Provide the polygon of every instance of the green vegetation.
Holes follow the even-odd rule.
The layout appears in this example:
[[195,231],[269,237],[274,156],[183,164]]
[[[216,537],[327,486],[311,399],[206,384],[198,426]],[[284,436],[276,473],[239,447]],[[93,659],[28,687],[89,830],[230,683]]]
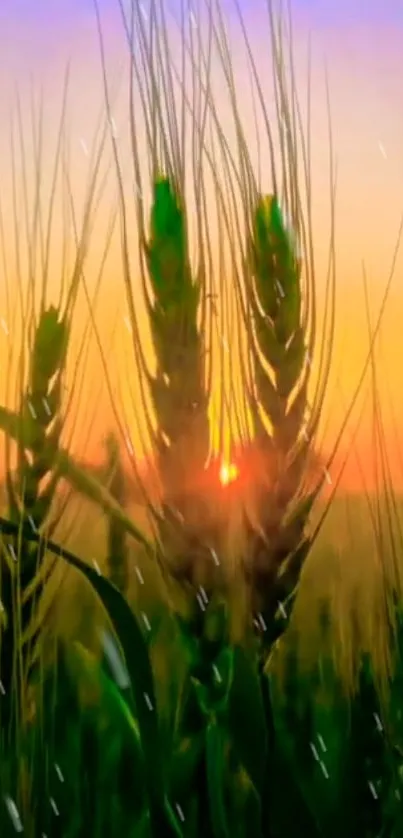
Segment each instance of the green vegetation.
[[[345,429],[319,475],[312,479],[312,463],[318,463],[318,433],[332,356],[336,270],[332,230],[323,324],[319,325],[311,217],[309,142],[303,132],[292,72],[287,86],[282,29],[270,6],[269,23],[276,110],[269,118],[243,19],[239,13],[271,161],[267,182],[256,174],[243,129],[222,13],[207,6],[209,51],[215,50],[228,89],[235,128],[235,153],[226,138],[209,81],[210,67],[192,27],[182,22],[183,65],[189,61],[193,100],[170,52],[163,4],[154,1],[147,26],[136,2],[123,22],[131,51],[130,116],[132,163],[138,187],[147,179],[140,163],[138,112],[133,87],[137,79],[147,140],[150,206],[139,192],[135,198],[142,294],[155,357],[148,357],[141,335],[137,280],[132,274],[127,200],[116,137],[112,135],[122,249],[122,278],[133,338],[132,377],[140,382],[135,409],[144,416],[151,446],[150,466],[160,491],[156,500],[132,463],[148,527],[141,528],[129,511],[129,476],[123,459],[123,422],[116,408],[116,428],[106,436],[106,466],[100,477],[73,460],[65,428],[73,393],[64,394],[78,290],[85,283],[84,266],[106,137],[104,128],[95,158],[80,235],[73,210],[76,263],[57,307],[47,303],[48,245],[43,219],[37,224],[43,260],[39,278],[30,270],[31,291],[21,308],[23,327],[17,409],[0,406],[0,427],[6,440],[5,489],[1,530],[0,751],[1,838],[21,832],[34,838],[119,838],[295,838],[301,834],[329,838],[399,838],[403,828],[402,611],[397,575],[389,571],[400,555],[402,511],[393,493],[384,456],[378,495],[347,499],[347,523],[370,536],[368,545],[351,538],[347,550],[378,555],[380,568],[375,597],[377,642],[369,645],[358,619],[366,599],[345,598],[351,612],[341,620],[330,586],[333,543],[340,548],[342,515],[335,478],[329,502],[320,493]],[[260,464],[246,497],[236,499],[237,486],[220,487],[211,403],[219,379],[220,445],[224,445],[224,423],[246,462],[253,452]],[[56,530],[67,509],[61,483],[73,494],[87,538],[76,544],[60,543]],[[376,335],[368,314],[370,348],[357,395],[368,372],[377,406]],[[111,114],[101,21],[97,10],[108,122]],[[218,339],[226,323],[232,343],[227,363]],[[321,581],[316,557],[329,553],[329,579]],[[384,430],[380,410],[373,410],[379,448]],[[240,393],[232,397],[237,354],[241,373]],[[98,338],[95,307],[86,290],[91,325]],[[89,539],[102,517],[104,542]],[[59,579],[76,585],[70,603]],[[190,164],[185,152],[185,135],[191,122]],[[211,231],[216,213],[218,237],[214,256]],[[356,579],[365,587],[364,566]]]

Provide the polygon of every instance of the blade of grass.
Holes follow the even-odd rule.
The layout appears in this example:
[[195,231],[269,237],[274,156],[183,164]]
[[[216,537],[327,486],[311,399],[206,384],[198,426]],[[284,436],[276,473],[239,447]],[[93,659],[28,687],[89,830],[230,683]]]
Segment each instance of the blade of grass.
[[[125,659],[134,701],[132,707],[137,717],[143,753],[152,827],[155,838],[182,838],[182,832],[178,820],[166,798],[165,781],[162,770],[163,762],[160,750],[160,738],[153,675],[146,643],[136,618],[120,592],[105,578],[72,553],[49,540],[45,542],[45,547],[55,555],[62,558],[85,577],[102,603],[114,629]],[[0,517],[0,532],[9,536],[18,534],[18,529],[14,523]],[[41,544],[44,540],[24,526],[22,535],[34,543]]]
[[206,737],[206,760],[208,792],[213,833],[214,838],[229,838],[230,834],[230,827],[227,819],[226,806],[224,796],[224,789],[226,765],[225,762],[225,731],[216,723],[212,722],[207,726]]
[[[153,556],[154,552],[151,544],[141,531],[123,511],[105,487],[82,467],[75,463],[71,455],[63,449],[57,450],[49,443],[48,449],[49,455],[55,457],[55,463],[61,477],[71,484],[78,493],[84,495],[98,505],[106,513],[114,516],[131,536],[146,549],[148,555]],[[31,451],[33,442],[29,429],[26,424],[21,427],[21,423],[18,414],[4,406],[0,406],[0,429],[17,442],[22,437],[23,444]]]

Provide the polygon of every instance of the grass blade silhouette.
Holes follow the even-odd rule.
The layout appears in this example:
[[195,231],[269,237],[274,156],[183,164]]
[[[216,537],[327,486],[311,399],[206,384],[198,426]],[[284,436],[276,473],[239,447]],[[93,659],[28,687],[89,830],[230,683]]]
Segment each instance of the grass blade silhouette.
[[105,578],[72,553],[50,540],[43,539],[26,526],[18,528],[15,523],[0,517],[0,532],[3,536],[14,537],[20,532],[30,543],[45,544],[46,549],[67,562],[85,577],[102,603],[114,629],[124,656],[130,680],[133,699],[132,710],[136,715],[144,760],[150,811],[150,819],[153,836],[164,838],[182,838],[182,831],[165,795],[165,783],[162,770],[163,762],[160,752],[160,741],[153,674],[146,643],[136,618],[121,593]]

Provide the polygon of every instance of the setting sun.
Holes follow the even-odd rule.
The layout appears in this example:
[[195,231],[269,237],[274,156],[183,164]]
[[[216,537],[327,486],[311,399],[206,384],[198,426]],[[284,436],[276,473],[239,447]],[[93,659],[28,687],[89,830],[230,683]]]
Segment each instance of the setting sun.
[[237,467],[234,463],[222,463],[220,470],[220,481],[223,486],[227,486],[228,485],[235,480],[236,480],[239,474],[239,471]]

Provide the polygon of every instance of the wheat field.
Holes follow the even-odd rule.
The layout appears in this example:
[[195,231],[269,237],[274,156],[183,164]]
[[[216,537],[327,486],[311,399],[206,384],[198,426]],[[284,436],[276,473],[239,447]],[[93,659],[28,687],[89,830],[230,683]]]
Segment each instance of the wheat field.
[[[310,97],[301,95],[294,60],[292,9],[269,0],[264,8],[270,75],[262,79],[240,5],[232,3],[246,65],[233,62],[233,32],[222,3],[205,0],[187,17],[183,4],[171,30],[163,0],[150,0],[149,7],[117,1],[126,56],[121,88],[108,70],[107,27],[98,2],[93,7],[102,95],[92,146],[80,139],[87,169],[73,186],[69,129],[69,70],[61,90],[58,126],[49,151],[43,100],[33,92],[27,114],[17,94],[10,121],[7,183],[0,201],[0,371],[1,488],[0,493],[0,829],[5,838],[19,831],[33,838],[76,838],[125,835],[136,838],[290,838],[299,836],[399,838],[403,824],[403,737],[401,704],[402,502],[396,475],[400,468],[399,428],[383,363],[385,323],[398,270],[399,233],[379,299],[374,300],[370,278],[362,268],[360,317],[365,343],[348,396],[338,373],[340,275],[337,246],[337,153],[332,132],[331,99],[327,89],[327,240],[315,236]],[[126,128],[123,136],[116,126],[117,102],[123,89]],[[251,90],[248,116],[241,103],[245,81]],[[345,474],[353,467],[356,483],[348,485]]]

